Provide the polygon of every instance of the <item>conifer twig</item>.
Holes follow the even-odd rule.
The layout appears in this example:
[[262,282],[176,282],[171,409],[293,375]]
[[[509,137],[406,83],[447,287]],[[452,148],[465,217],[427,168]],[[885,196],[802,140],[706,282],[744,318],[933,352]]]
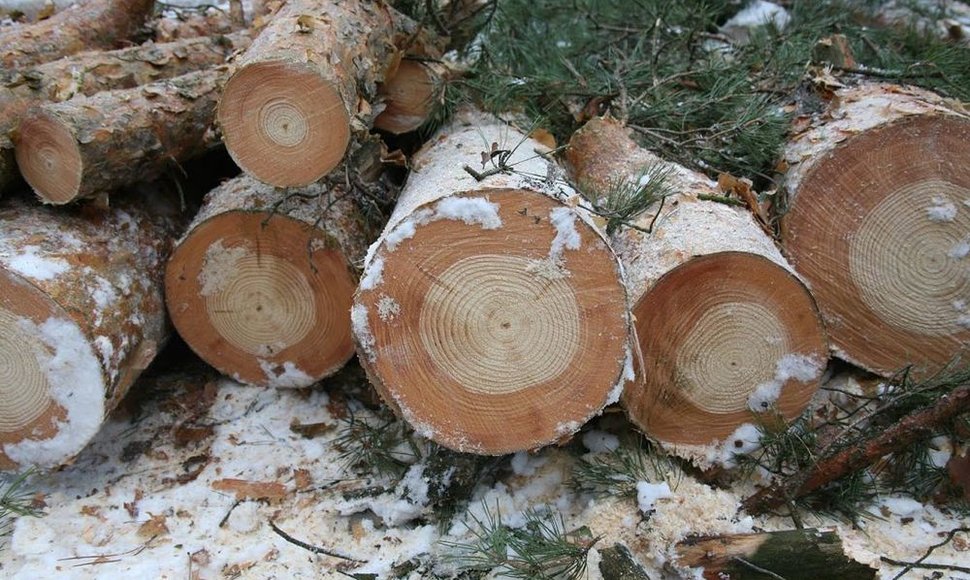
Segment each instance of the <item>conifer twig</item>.
[[892,580],[897,580],[914,568],[955,570],[967,572],[970,572],[970,568],[938,564],[923,564],[924,560],[930,556],[936,549],[949,543],[957,533],[964,532],[970,533],[970,527],[960,527],[950,530],[942,541],[929,547],[926,551],[920,558],[913,562],[907,562],[895,560],[884,556],[880,557],[882,561],[895,565],[905,566]]
[[288,542],[316,554],[321,554],[361,564],[368,562],[365,560],[359,560],[322,547],[312,545],[297,539],[283,531],[272,521],[270,521],[270,526],[275,533]]

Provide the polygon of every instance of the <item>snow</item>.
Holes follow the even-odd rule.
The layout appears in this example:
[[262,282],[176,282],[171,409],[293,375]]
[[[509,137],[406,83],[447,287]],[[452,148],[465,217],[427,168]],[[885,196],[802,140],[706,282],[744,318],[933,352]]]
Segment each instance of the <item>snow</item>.
[[353,333],[363,352],[370,361],[375,360],[376,356],[374,349],[376,344],[375,339],[369,328],[368,313],[367,307],[356,303],[351,310],[351,320]]
[[941,196],[936,196],[931,199],[932,206],[926,208],[927,217],[932,221],[940,223],[945,222],[951,222],[955,220],[957,213],[957,207],[952,201],[945,197]]
[[386,295],[381,295],[377,304],[378,314],[382,321],[387,322],[391,321],[399,315],[401,311],[400,305],[392,298]]
[[784,29],[790,20],[790,16],[782,6],[763,0],[756,0],[749,4],[725,23],[724,28],[737,27],[748,28],[772,23],[780,30]]
[[447,197],[436,204],[436,211],[434,219],[444,219],[459,220],[469,225],[479,225],[484,229],[498,229],[503,225],[498,213],[499,205],[481,197]]
[[44,251],[35,246],[26,246],[7,258],[5,265],[9,269],[25,277],[44,281],[53,279],[59,275],[67,272],[70,266],[66,261],[61,259],[37,254]]
[[775,375],[773,379],[757,386],[748,399],[748,408],[756,412],[762,412],[772,407],[780,396],[783,386],[791,380],[806,382],[818,379],[821,375],[826,366],[825,362],[817,357],[797,354],[787,354],[776,362]]
[[948,257],[955,259],[962,259],[970,255],[970,239],[966,239],[954,245],[948,253]]
[[304,372],[296,366],[293,362],[287,361],[283,362],[282,364],[262,359],[257,359],[260,368],[268,379],[267,384],[279,388],[300,388],[309,386],[315,382],[314,378]]
[[201,295],[210,296],[222,292],[237,273],[237,263],[251,254],[247,248],[239,246],[229,248],[223,247],[223,239],[218,239],[208,247],[204,256],[203,264],[198,275],[198,282],[201,287]]
[[573,250],[579,250],[581,243],[581,237],[575,226],[576,216],[575,211],[568,207],[558,207],[550,210],[550,221],[556,231],[556,235],[552,243],[550,251],[551,256],[561,255],[566,249]]
[[359,286],[360,290],[371,290],[377,287],[382,281],[382,277],[384,262],[382,258],[377,258],[371,262],[365,271],[360,281]]
[[636,484],[637,494],[637,501],[640,512],[647,514],[654,510],[654,506],[659,499],[670,499],[673,495],[668,483],[665,481],[658,484],[650,483],[645,481],[641,481]]
[[617,449],[620,445],[619,438],[610,433],[598,430],[591,430],[584,433],[582,439],[583,444],[591,453],[608,453]]

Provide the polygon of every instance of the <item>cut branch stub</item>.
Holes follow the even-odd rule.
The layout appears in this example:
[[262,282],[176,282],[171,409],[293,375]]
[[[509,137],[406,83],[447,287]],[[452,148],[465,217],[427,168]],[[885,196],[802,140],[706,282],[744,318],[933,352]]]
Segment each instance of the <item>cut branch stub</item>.
[[354,353],[348,314],[358,277],[350,265],[362,257],[365,243],[350,199],[337,199],[346,193],[319,183],[286,194],[245,175],[229,181],[209,193],[204,206],[174,251],[166,272],[166,301],[177,331],[198,355],[225,374],[248,384],[303,388],[339,370]]
[[912,363],[921,374],[935,371],[964,351],[970,339],[970,141],[970,116],[949,106],[942,98],[924,91],[892,86],[864,85],[837,93],[837,101],[823,119],[793,139],[785,154],[791,167],[785,180],[790,205],[782,220],[783,243],[793,264],[814,290],[838,356],[884,376]]
[[10,197],[0,209],[0,470],[29,466],[53,467],[70,461],[96,433],[102,422],[164,343],[168,334],[162,294],[162,270],[177,222],[172,218],[174,206],[159,202],[121,203],[106,212],[54,211]]
[[[616,400],[626,377],[632,375],[627,304],[618,263],[600,233],[586,221],[580,211],[558,200],[562,192],[542,181],[551,169],[548,161],[535,153],[543,147],[490,117],[472,112],[442,131],[416,156],[412,173],[382,238],[371,249],[351,314],[360,357],[379,393],[420,433],[453,450],[486,454],[501,454],[535,448],[569,436],[608,403]],[[481,163],[482,154],[494,142],[498,148],[513,151],[506,163],[513,168],[477,182],[462,166]]]
[[282,187],[307,185],[326,175],[342,161],[353,131],[366,131],[371,119],[357,119],[358,113],[370,109],[365,102],[373,98],[396,49],[390,42],[393,34],[392,21],[385,4],[351,0],[336,2],[329,0],[290,0],[276,15],[237,62],[236,70],[226,85],[218,109],[218,117],[228,151],[239,166],[262,182]]
[[806,287],[796,278],[774,244],[747,210],[697,198],[701,195],[723,195],[707,177],[662,160],[636,145],[618,122],[608,119],[594,119],[572,137],[566,156],[577,179],[591,198],[618,187],[638,187],[646,168],[664,168],[667,173],[665,187],[670,194],[661,211],[657,202],[636,219],[635,225],[646,228],[653,222],[653,234],[623,227],[613,235],[613,246],[624,265],[644,364],[638,384],[627,388],[622,400],[632,420],[651,437],[701,461],[709,452],[689,447],[727,440],[736,430],[756,420],[756,412],[777,411],[790,420],[800,414],[815,391],[827,360],[827,343],[816,306]]

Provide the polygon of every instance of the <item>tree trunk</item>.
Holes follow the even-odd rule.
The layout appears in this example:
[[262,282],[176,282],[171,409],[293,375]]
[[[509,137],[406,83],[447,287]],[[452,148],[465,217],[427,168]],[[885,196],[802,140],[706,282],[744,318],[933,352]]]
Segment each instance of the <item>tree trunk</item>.
[[230,34],[238,28],[227,12],[216,8],[208,8],[200,11],[196,10],[177,11],[177,16],[159,17],[150,24],[153,34],[154,41],[158,43],[166,43],[195,38]]
[[614,234],[612,242],[624,266],[643,360],[642,383],[626,389],[622,400],[632,420],[651,437],[700,463],[714,461],[713,449],[698,446],[727,440],[742,426],[756,421],[758,412],[776,409],[789,420],[800,414],[817,388],[827,359],[826,339],[812,297],[748,210],[704,199],[699,196],[724,196],[707,177],[662,160],[636,145],[619,123],[607,118],[592,120],[572,138],[566,155],[578,182],[593,199],[626,181],[636,187],[644,168],[666,168],[670,194],[657,218],[658,203],[639,216],[634,224],[647,230],[653,222],[652,234],[625,227]]
[[[535,150],[548,150],[492,117],[469,111],[437,134],[413,160],[413,170],[381,238],[370,248],[351,316],[360,360],[385,401],[421,434],[453,450],[482,454],[501,454],[536,448],[571,435],[609,402],[615,401],[626,377],[632,375],[627,302],[616,259],[600,233],[567,200],[571,191],[545,179],[555,168]],[[479,167],[488,150],[500,170],[476,179],[471,166]]]
[[151,13],[154,6],[154,0],[89,0],[74,7],[63,10],[46,20],[30,25],[18,27],[0,34],[0,69],[16,69],[53,60],[85,50],[116,48],[118,44],[133,35]]
[[385,108],[374,120],[374,128],[397,135],[416,130],[430,119],[436,108],[442,104],[447,76],[447,71],[444,65],[430,61],[403,59],[388,82],[381,86],[379,93],[384,100]]
[[306,387],[340,369],[354,353],[348,314],[358,277],[353,265],[362,259],[367,242],[347,190],[336,178],[333,185],[320,182],[299,190],[281,191],[244,175],[228,181],[209,193],[199,213],[174,251],[166,272],[166,300],[175,328],[197,354],[225,374],[247,384],[281,387]]
[[326,175],[343,159],[353,132],[365,133],[372,123],[369,102],[376,96],[377,88],[394,56],[392,19],[385,3],[371,0],[291,0],[280,10],[236,63],[235,71],[227,83],[218,107],[218,117],[228,151],[239,166],[262,182],[281,187],[308,185]]
[[676,547],[679,565],[688,568],[703,568],[703,578],[713,580],[764,580],[780,578],[837,578],[849,580],[876,578],[876,570],[845,556],[840,536],[834,531],[825,531],[814,529],[805,529],[689,539],[681,542]]
[[102,91],[130,88],[224,63],[231,54],[248,46],[252,40],[246,32],[225,36],[190,39],[178,42],[144,45],[113,51],[81,53],[24,70],[4,71],[3,85],[0,89],[0,148],[7,150],[0,153],[0,190],[16,176],[12,150],[13,145],[8,136],[31,105],[42,101],[61,102],[79,95],[90,96]]
[[813,289],[838,357],[885,376],[913,363],[919,375],[936,371],[964,350],[970,338],[970,275],[968,269],[970,218],[970,115],[934,94],[922,90],[889,85],[867,84],[837,92],[828,111],[817,119],[796,121],[796,134],[786,149],[788,208],[781,221],[783,244],[792,263]]
[[54,467],[70,461],[96,433],[104,419],[165,342],[168,334],[162,292],[162,270],[177,224],[172,207],[160,199],[122,202],[107,212],[83,207],[56,211],[10,197],[0,207],[0,375],[0,470],[29,466]]
[[93,96],[36,107],[26,114],[14,138],[16,158],[22,175],[45,203],[64,204],[79,199],[103,194],[119,187],[158,176],[168,169],[176,169],[179,162],[201,154],[217,143],[211,128],[220,87],[225,77],[225,67],[218,67],[130,89],[100,93]]

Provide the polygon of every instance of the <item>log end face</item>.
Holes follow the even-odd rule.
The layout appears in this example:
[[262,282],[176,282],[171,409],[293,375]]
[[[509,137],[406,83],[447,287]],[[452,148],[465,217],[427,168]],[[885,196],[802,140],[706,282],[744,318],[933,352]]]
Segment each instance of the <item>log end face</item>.
[[76,138],[69,128],[55,116],[41,112],[37,112],[24,119],[19,128],[15,140],[15,153],[20,172],[39,197],[46,203],[57,205],[66,204],[77,198],[81,186],[83,170],[83,161]]
[[723,441],[745,425],[756,423],[760,412],[778,413],[790,420],[801,413],[816,390],[828,357],[826,338],[816,306],[807,289],[786,269],[759,255],[737,252],[721,252],[691,259],[661,278],[633,308],[645,366],[643,385],[624,392],[623,401],[633,421],[655,440],[675,445],[706,445],[714,441]]
[[244,383],[278,387],[306,387],[339,369],[354,354],[348,316],[356,279],[348,268],[347,261],[323,233],[302,222],[279,215],[268,219],[267,213],[234,211],[216,216],[200,225],[176,248],[166,270],[166,302],[175,327],[194,351],[216,368]]
[[485,454],[503,454],[539,447],[570,436],[616,394],[629,360],[629,321],[616,259],[601,238],[570,209],[544,195],[522,190],[492,190],[446,197],[422,207],[387,232],[363,276],[352,314],[360,354],[383,397],[421,434],[457,451]]
[[443,90],[443,82],[430,67],[419,61],[402,60],[393,77],[381,87],[380,93],[387,107],[374,119],[374,128],[398,135],[416,130],[428,120]]
[[240,167],[261,181],[279,187],[301,186],[313,183],[330,172],[342,159],[350,141],[350,117],[336,87],[309,67],[297,63],[274,61],[252,63],[238,70],[227,83],[218,107],[218,118],[228,151]]

